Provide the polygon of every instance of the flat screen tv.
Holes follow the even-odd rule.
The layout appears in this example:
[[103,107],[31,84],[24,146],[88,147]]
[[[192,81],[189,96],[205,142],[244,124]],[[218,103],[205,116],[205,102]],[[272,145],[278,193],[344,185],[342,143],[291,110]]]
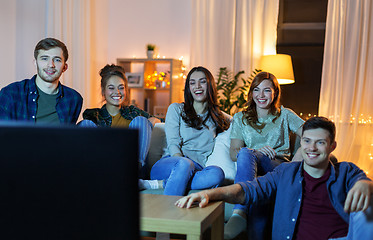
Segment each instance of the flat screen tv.
[[22,126],[15,124],[10,125],[0,124],[0,239],[139,239],[139,233],[138,159],[138,135],[137,130],[101,128],[51,127]]

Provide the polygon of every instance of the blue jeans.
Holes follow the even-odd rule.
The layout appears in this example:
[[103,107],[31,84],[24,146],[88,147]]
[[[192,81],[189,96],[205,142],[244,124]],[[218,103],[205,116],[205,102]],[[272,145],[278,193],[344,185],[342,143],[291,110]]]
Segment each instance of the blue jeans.
[[[135,129],[139,130],[139,162],[141,165],[141,169],[145,168],[148,152],[149,152],[150,144],[152,129],[152,125],[148,119],[142,116],[137,116],[139,117],[136,117],[131,121],[129,125],[129,129]],[[83,120],[77,124],[79,125],[77,126],[84,127],[98,127],[95,123],[90,120]]]
[[371,198],[370,207],[365,211],[355,212],[350,214],[349,225],[348,234],[346,237],[338,238],[334,238],[337,240],[358,240],[373,239],[373,198]]
[[[235,183],[242,182],[250,181],[254,180],[257,176],[257,172],[263,175],[268,172],[270,172],[281,163],[279,160],[272,160],[267,156],[257,151],[247,148],[242,148],[239,152],[237,156],[237,171],[235,179]],[[234,209],[239,209],[247,212],[248,206],[244,205],[236,204]]]
[[[259,152],[252,149],[246,148],[242,148],[239,152],[237,156],[237,171],[235,179],[235,183],[248,181],[252,181],[257,177],[257,173],[264,175],[265,173],[273,171],[281,162],[280,160],[272,160],[267,156]],[[244,211],[247,215],[248,231],[249,239],[270,239],[271,235],[269,230],[271,229],[272,222],[270,217],[273,213],[273,204],[268,203],[265,203],[253,206],[237,204],[232,208]]]
[[154,164],[151,170],[151,180],[163,180],[165,189],[164,190],[164,195],[172,195],[181,196],[186,194],[187,190],[192,189],[205,189],[218,187],[223,181],[225,176],[223,171],[220,167],[214,166],[209,166],[204,168],[199,164],[185,157],[175,157],[167,156],[162,158]]

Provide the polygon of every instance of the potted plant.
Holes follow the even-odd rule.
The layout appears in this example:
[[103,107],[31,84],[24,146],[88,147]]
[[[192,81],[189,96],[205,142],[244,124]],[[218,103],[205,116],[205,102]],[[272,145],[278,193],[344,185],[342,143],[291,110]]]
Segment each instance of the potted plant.
[[157,45],[152,44],[148,44],[146,45],[147,51],[147,58],[152,59],[154,57],[154,53],[156,46]]
[[257,73],[261,72],[261,70],[255,69],[250,75],[247,79],[240,76],[245,73],[244,71],[240,71],[234,75],[231,71],[229,71],[225,66],[219,69],[217,81],[217,90],[219,94],[218,98],[220,106],[220,109],[228,114],[233,115],[239,111],[240,111],[246,106],[247,98],[247,93],[249,89],[251,83],[253,79]]

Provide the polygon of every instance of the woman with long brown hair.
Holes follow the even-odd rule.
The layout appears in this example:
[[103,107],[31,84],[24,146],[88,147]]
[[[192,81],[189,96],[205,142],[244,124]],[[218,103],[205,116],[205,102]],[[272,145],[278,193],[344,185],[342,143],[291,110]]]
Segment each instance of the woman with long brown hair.
[[[290,156],[290,131],[301,137],[301,127],[304,121],[290,109],[280,106],[281,89],[276,78],[273,74],[266,72],[260,72],[254,78],[249,90],[247,104],[247,109],[234,115],[233,119],[231,135],[230,155],[232,160],[237,162],[237,171],[234,183],[254,180],[257,175],[257,171],[263,174],[271,171],[281,163],[288,160]],[[236,205],[231,218],[225,227],[225,238],[229,240],[233,238],[246,228],[246,220],[248,212],[248,206],[244,205]]]
[[166,117],[165,123],[165,127],[167,143],[167,150],[163,157],[153,165],[151,172],[151,179],[156,180],[160,180],[158,187],[165,187],[164,195],[185,195],[189,189],[205,189],[219,186],[224,179],[224,173],[222,169],[216,166],[206,166],[207,157],[211,154],[214,146],[214,140],[217,134],[227,129],[230,125],[229,116],[223,114],[220,110],[218,105],[216,84],[210,71],[201,66],[192,68],[186,79],[184,94],[184,103],[174,103],[169,106]]

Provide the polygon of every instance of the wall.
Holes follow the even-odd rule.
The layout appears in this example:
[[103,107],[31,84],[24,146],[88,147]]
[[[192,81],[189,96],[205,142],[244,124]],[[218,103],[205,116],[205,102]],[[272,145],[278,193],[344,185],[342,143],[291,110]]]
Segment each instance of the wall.
[[0,87],[3,87],[8,84],[17,80],[31,77],[35,72],[35,67],[33,61],[33,49],[37,42],[43,37],[45,21],[44,13],[45,11],[44,4],[45,0],[18,0],[14,1],[4,0],[0,0],[0,29],[2,36],[0,39],[1,52],[0,63],[0,71],[2,75],[0,82]]
[[108,63],[116,63],[116,58],[131,58],[135,56],[138,58],[146,58],[146,51],[145,47],[147,43],[152,43],[158,45],[160,57],[164,56],[167,58],[177,58],[184,57],[183,63],[189,66],[190,42],[191,16],[191,0],[130,0],[109,0],[109,12],[108,39]]
[[0,87],[4,87],[5,83],[10,81],[15,78],[15,49],[16,33],[15,35],[16,26],[15,28],[16,22],[16,1],[12,1],[0,0],[1,5],[0,16],[0,32],[2,33],[2,37],[0,39],[0,55],[1,53],[0,62],[0,71],[2,76],[0,79]]

